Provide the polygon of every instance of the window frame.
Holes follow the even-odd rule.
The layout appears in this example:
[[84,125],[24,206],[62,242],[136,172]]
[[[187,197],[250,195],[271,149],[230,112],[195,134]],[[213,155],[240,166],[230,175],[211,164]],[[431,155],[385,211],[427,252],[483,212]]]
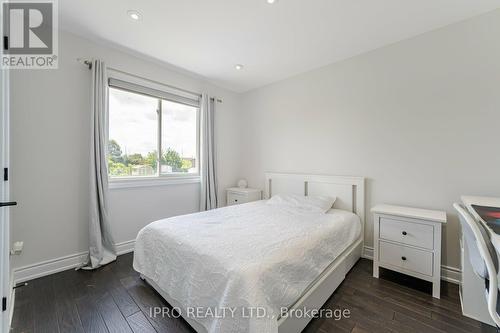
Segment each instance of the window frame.
[[[161,186],[175,184],[184,184],[197,183],[201,182],[201,176],[200,172],[201,166],[201,104],[201,94],[194,94],[153,81],[120,72],[114,72],[108,75],[108,83],[106,88],[109,96],[109,89],[116,89],[135,94],[151,97],[157,99],[158,103],[157,111],[158,115],[156,120],[158,128],[157,137],[157,168],[156,175],[150,176],[111,177],[108,169],[108,183],[110,189],[132,188],[139,187]],[[163,113],[162,106],[162,100],[180,104],[196,108],[196,150],[197,172],[193,173],[171,172],[173,173],[161,173],[161,156],[163,127],[162,122]],[[110,128],[109,117],[109,99],[108,97],[107,108],[106,147],[109,145],[109,132]],[[193,103],[184,103],[181,101],[188,98],[192,99]],[[117,82],[124,83],[125,87],[114,85]],[[139,87],[141,91],[133,90],[134,86]],[[145,93],[149,88],[152,93]],[[197,102],[195,106],[194,102],[196,97]]]

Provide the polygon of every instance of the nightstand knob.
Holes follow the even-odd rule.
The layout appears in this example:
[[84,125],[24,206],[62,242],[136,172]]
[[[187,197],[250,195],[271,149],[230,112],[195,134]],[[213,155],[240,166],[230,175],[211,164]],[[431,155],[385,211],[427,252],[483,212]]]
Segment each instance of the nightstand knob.
[[235,198],[235,202],[238,202],[237,198],[236,200]]
[[408,232],[404,231],[403,230],[402,235],[407,235],[407,233]]
[[406,257],[404,256],[403,256],[400,258],[404,261],[406,261]]

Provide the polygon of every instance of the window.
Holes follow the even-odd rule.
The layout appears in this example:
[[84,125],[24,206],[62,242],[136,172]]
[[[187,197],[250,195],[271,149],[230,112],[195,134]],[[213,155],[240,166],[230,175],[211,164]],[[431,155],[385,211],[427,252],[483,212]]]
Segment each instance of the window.
[[197,119],[198,109],[193,107],[164,100],[161,100],[161,107],[162,114],[161,121],[162,129],[161,144],[163,152],[163,157],[161,161],[161,173],[172,173],[177,172],[198,173],[197,144],[197,140],[198,124]]
[[154,177],[183,176],[197,176],[199,172],[199,96],[187,97],[145,87],[119,80],[109,79],[109,113],[108,174],[111,179],[124,179]]

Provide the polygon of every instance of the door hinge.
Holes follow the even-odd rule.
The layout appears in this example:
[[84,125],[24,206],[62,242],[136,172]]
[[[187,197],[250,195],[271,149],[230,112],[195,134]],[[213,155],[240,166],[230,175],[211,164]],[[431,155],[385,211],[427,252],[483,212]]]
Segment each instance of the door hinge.
[[8,298],[4,297],[2,299],[2,311],[6,311],[7,309],[7,299]]
[[9,50],[9,40],[8,36],[3,36],[3,49],[5,50]]
[[4,172],[3,177],[4,181],[8,181],[8,168],[4,168]]

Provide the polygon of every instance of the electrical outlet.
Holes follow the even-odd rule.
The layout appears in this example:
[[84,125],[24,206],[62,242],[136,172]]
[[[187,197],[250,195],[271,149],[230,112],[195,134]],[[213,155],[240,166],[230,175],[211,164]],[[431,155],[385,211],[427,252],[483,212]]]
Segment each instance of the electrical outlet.
[[23,249],[24,243],[23,241],[16,241],[18,242],[14,242],[14,243],[11,250],[11,255],[19,255],[21,254]]

